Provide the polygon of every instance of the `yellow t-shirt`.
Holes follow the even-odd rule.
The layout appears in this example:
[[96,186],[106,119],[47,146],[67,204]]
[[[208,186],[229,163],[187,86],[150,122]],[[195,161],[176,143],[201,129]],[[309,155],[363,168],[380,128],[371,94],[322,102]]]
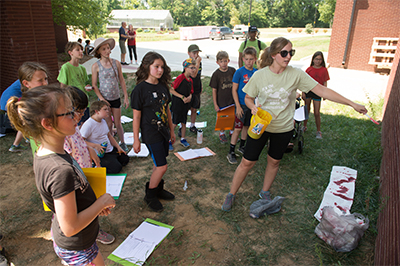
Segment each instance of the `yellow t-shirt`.
[[315,87],[318,83],[302,70],[298,68],[287,66],[283,72],[279,74],[274,73],[267,67],[259,70],[251,77],[249,81],[243,89],[243,91],[253,98],[258,97],[258,102],[261,106],[262,109],[268,111],[272,116],[272,120],[266,129],[267,132],[276,133],[280,133],[287,132],[293,129],[293,119],[295,108],[296,89],[306,93]]

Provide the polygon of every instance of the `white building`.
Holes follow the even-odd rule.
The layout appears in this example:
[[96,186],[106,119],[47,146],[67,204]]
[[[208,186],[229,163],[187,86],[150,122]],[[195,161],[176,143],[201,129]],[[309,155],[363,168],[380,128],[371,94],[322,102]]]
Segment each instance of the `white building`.
[[132,24],[134,28],[151,29],[159,30],[162,29],[173,29],[173,19],[169,11],[170,10],[113,10],[111,13],[112,18],[107,26],[107,29],[112,32],[116,31],[121,27],[121,23],[124,21],[128,24],[126,25]]

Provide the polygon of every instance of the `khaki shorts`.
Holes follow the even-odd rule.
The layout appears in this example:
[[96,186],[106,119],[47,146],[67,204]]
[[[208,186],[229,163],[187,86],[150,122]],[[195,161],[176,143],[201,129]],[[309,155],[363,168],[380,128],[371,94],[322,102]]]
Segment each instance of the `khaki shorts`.
[[119,44],[121,52],[121,54],[126,54],[126,48],[125,41],[121,41],[120,39]]

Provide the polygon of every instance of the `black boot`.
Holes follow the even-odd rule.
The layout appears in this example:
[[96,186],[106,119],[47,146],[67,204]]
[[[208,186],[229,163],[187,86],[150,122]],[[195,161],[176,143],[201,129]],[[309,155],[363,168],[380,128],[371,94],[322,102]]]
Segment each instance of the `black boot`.
[[163,210],[163,207],[161,203],[158,199],[157,197],[158,187],[151,189],[149,187],[149,182],[147,182],[146,185],[146,191],[145,189],[146,194],[144,198],[144,199],[149,207],[154,211],[159,212]]
[[175,196],[171,193],[165,190],[164,189],[164,180],[162,179],[159,184],[157,188],[158,189],[157,193],[157,197],[161,199],[167,200],[171,200],[175,199]]

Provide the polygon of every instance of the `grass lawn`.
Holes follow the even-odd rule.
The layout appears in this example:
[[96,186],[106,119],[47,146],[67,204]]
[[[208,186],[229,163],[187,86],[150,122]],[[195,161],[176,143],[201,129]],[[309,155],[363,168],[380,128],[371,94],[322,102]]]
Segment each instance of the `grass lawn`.
[[[259,160],[247,177],[237,195],[234,207],[229,213],[223,212],[220,208],[229,189],[236,166],[228,163],[226,157],[230,146],[221,144],[215,131],[215,113],[212,102],[212,92],[209,86],[209,77],[204,77],[201,112],[197,121],[207,121],[202,145],[196,144],[194,135],[189,133],[187,138],[192,148],[209,147],[217,156],[182,162],[171,153],[168,157],[168,168],[165,178],[167,187],[176,195],[175,201],[163,203],[165,210],[159,214],[148,211],[143,201],[145,183],[153,166],[151,158],[133,158],[124,170],[128,176],[116,208],[108,218],[100,218],[102,229],[116,236],[116,243],[109,246],[99,245],[105,258],[147,217],[176,226],[173,230],[147,261],[148,265],[333,265],[372,265],[374,261],[374,248],[377,232],[376,223],[379,210],[378,175],[381,161],[380,128],[350,108],[326,101],[322,102],[322,141],[315,138],[315,122],[312,114],[305,135],[305,145],[303,153],[299,155],[296,149],[283,157],[277,177],[271,188],[272,196],[285,196],[281,212],[255,220],[249,217],[249,206],[258,199],[257,195],[262,186],[266,163],[267,150],[263,151]],[[25,193],[18,192],[13,199],[11,189],[2,190],[1,223],[2,233],[7,236],[8,251],[15,265],[27,265],[34,261],[43,261],[41,265],[59,263],[49,243],[36,240],[36,231],[49,228],[50,216],[42,211],[40,198],[33,183],[26,187],[25,172],[32,178],[32,170],[22,172],[23,177],[9,177],[16,181],[15,191],[24,188]],[[360,213],[370,219],[370,225],[356,249],[347,253],[338,253],[315,235],[314,230],[318,222],[313,216],[318,208],[329,180],[332,166],[346,166],[358,171],[354,201],[351,211]],[[0,141],[0,160],[3,165],[16,165],[16,171],[19,164],[32,165],[31,150],[20,153],[6,153],[14,138],[14,134],[9,134]],[[381,117],[382,100],[375,102],[364,103],[373,113],[374,117]],[[129,95],[135,85],[132,75],[124,75],[127,81]],[[122,109],[122,114],[132,118],[132,109]],[[19,252],[24,245],[31,245],[32,255],[27,251]],[[125,131],[132,132],[132,123],[124,124]],[[182,189],[184,180],[188,181],[188,191]],[[175,144],[175,151],[183,151],[183,147]],[[117,265],[107,259],[105,265]],[[90,95],[91,101],[96,99],[93,91]],[[176,76],[181,72],[172,72]],[[23,198],[23,204],[17,204]],[[42,252],[34,252],[39,248]]]

